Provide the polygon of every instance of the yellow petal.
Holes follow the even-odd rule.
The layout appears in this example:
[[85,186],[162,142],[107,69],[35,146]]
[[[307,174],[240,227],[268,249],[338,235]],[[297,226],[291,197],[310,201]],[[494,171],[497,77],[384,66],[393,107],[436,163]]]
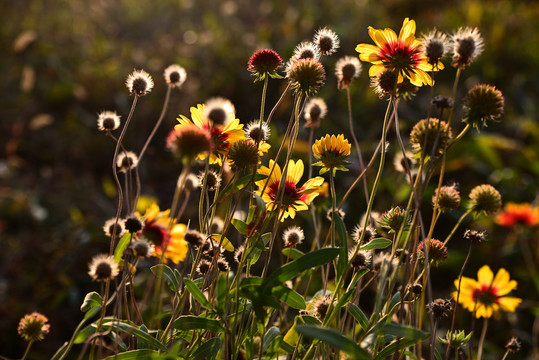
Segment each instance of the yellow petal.
[[388,44],[389,43],[393,43],[397,41],[397,37],[394,31],[390,29],[386,29],[382,30],[375,30],[372,35],[374,42],[381,48]]
[[488,265],[485,265],[479,269],[478,272],[478,283],[482,285],[486,285],[489,286],[492,284],[493,278],[493,273]]
[[380,49],[377,47],[371,44],[360,44],[358,45],[357,45],[355,50],[361,54],[360,59],[364,61],[369,61],[364,59],[362,57],[367,57],[371,55],[376,55],[379,53]]
[[369,70],[369,76],[372,77],[376,76],[386,69],[386,67],[382,65],[376,64],[377,65],[372,65]]
[[403,22],[403,25],[400,31],[399,35],[398,40],[404,40],[411,36],[414,36],[416,28],[416,24],[414,20],[409,20],[409,18],[405,18]]
[[514,312],[518,306],[522,301],[522,299],[514,297],[503,297],[499,298],[499,303],[501,310],[508,312]]
[[287,172],[286,181],[289,182],[293,182],[291,183],[296,184],[300,181],[304,171],[304,165],[302,160],[301,159],[296,162],[295,164],[293,160],[289,160],[289,164]]

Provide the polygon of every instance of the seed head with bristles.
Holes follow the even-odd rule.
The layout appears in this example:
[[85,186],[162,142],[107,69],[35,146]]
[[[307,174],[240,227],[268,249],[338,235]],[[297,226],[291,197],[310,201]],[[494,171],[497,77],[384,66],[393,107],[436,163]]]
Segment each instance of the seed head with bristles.
[[398,79],[398,75],[393,71],[385,69],[374,77],[371,78],[371,86],[379,97],[381,99],[386,96],[396,96],[395,86],[396,86]]
[[236,142],[230,147],[228,154],[229,165],[236,171],[248,170],[253,168],[257,166],[260,160],[258,147],[255,142],[256,140],[247,139],[243,139]]
[[305,127],[309,127],[318,128],[319,126],[320,120],[324,118],[327,114],[327,106],[324,100],[320,98],[312,98],[306,103],[304,111],[304,117],[306,121]]
[[206,185],[207,189],[211,191],[215,190],[220,187],[221,183],[221,177],[218,173],[213,170],[208,170],[208,172],[207,173],[203,171],[199,173],[198,179],[201,187],[201,189],[204,185],[204,180],[206,181]]
[[431,66],[433,70],[442,70],[444,67],[440,60],[444,57],[447,52],[449,47],[449,43],[446,35],[434,29],[427,34],[423,36],[422,50],[424,54],[427,59],[427,63]]
[[445,212],[457,209],[460,205],[461,199],[460,194],[455,185],[451,186],[443,186],[436,190],[432,198],[433,206],[438,206],[438,208],[441,212]]
[[463,69],[472,63],[483,50],[484,47],[483,40],[478,29],[469,27],[465,28],[461,28],[451,36],[451,42],[453,53],[453,66]]
[[124,220],[124,226],[126,230],[130,233],[134,233],[133,234],[138,232],[142,229],[144,225],[142,221],[136,216],[135,215],[131,215]]
[[187,230],[184,235],[184,240],[192,246],[197,248],[201,246],[205,243],[206,239],[206,238],[203,234],[198,231],[194,230]]
[[187,75],[185,69],[179,65],[174,64],[167,67],[164,71],[164,77],[167,84],[171,87],[180,88],[186,80]]
[[179,158],[182,158],[189,161],[195,158],[200,154],[205,154],[210,153],[213,149],[213,143],[210,132],[195,125],[189,124],[188,125],[178,126],[173,129],[169,134],[166,140],[167,147],[173,154]]
[[336,52],[340,44],[338,35],[332,30],[325,27],[318,30],[314,35],[313,42],[317,47],[322,55],[330,55]]
[[288,246],[293,247],[299,245],[304,239],[305,238],[303,230],[299,227],[297,226],[293,226],[288,228],[283,232],[282,238],[283,237],[284,246]]
[[497,212],[500,208],[502,204],[502,200],[500,194],[495,188],[488,184],[483,184],[473,188],[469,195],[471,200],[470,207],[475,214],[483,213],[486,215],[491,215]]
[[246,126],[245,131],[246,136],[254,141],[268,141],[270,134],[270,128],[264,121],[260,127],[260,120],[256,120],[251,122]]
[[415,124],[410,133],[410,142],[413,148],[417,152],[423,152],[426,156],[430,156],[434,152],[435,156],[443,154],[446,148],[449,144],[452,137],[452,132],[447,123],[436,118],[430,118],[428,119],[424,119]]
[[124,235],[126,230],[124,225],[124,221],[120,219],[116,220],[116,218],[111,218],[104,223],[103,229],[106,236],[111,237],[114,231],[115,226],[116,227],[116,231],[115,236],[119,238],[120,238]]
[[25,341],[29,342],[33,342],[43,340],[45,335],[49,334],[50,328],[50,324],[48,324],[48,318],[38,312],[34,312],[26,315],[20,320],[18,327],[17,332]]
[[463,237],[467,240],[474,244],[479,244],[485,241],[486,239],[486,231],[482,231],[467,229],[464,233]]
[[144,239],[137,239],[131,244],[131,248],[133,252],[136,257],[145,258],[151,256],[151,254],[153,254],[155,250],[155,246]]
[[108,111],[104,111],[100,113],[99,112],[97,122],[98,130],[103,131],[112,131],[118,129],[120,125],[120,117],[116,112]]
[[337,61],[335,68],[335,73],[337,77],[338,81],[338,89],[346,89],[351,83],[354,79],[358,78],[362,70],[362,66],[358,58],[349,56],[345,56]]
[[485,84],[479,84],[470,89],[463,100],[464,110],[463,121],[477,129],[481,126],[487,126],[487,121],[496,121],[504,114],[504,98],[500,90],[493,86]]
[[[374,239],[377,235],[376,230],[374,227],[368,225],[365,230],[365,234],[362,241],[363,243],[367,243]],[[354,228],[352,232],[352,238],[355,243],[359,243],[360,238],[363,234],[363,230],[364,226],[361,224],[357,224]]]
[[299,94],[311,97],[316,94],[321,86],[325,84],[326,74],[324,68],[321,63],[314,59],[310,58],[303,58],[292,63],[287,72],[287,76],[289,83],[296,94]]
[[154,83],[152,77],[146,71],[142,70],[134,70],[127,78],[126,85],[130,93],[137,96],[144,96],[148,94],[153,89]]
[[117,157],[117,168],[118,166],[120,172],[126,172],[129,170],[133,169],[137,166],[138,162],[138,156],[134,153],[130,151],[125,151],[120,153]]
[[283,62],[281,58],[278,53],[271,49],[263,49],[257,51],[253,54],[249,60],[248,65],[248,70],[256,77],[255,81],[264,80],[267,75],[276,78],[281,78],[275,71],[282,66]]
[[236,113],[234,105],[227,99],[218,97],[208,99],[205,103],[204,112],[205,117],[212,125],[219,127],[223,127],[231,121],[235,120],[235,115]]
[[94,281],[101,282],[114,279],[119,273],[119,269],[118,265],[114,259],[114,257],[107,254],[99,254],[93,257],[89,265],[89,271],[88,273]]

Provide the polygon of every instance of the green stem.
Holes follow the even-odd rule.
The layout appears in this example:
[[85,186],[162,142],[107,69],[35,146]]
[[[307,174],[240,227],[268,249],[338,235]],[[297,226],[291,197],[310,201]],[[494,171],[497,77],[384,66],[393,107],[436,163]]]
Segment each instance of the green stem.
[[477,360],[481,360],[483,349],[484,342],[486,335],[488,323],[488,318],[485,318],[484,321],[483,328],[481,334],[481,335],[478,346]]
[[469,209],[460,217],[458,221],[455,225],[450,233],[447,237],[444,242],[444,245],[446,245],[451,238],[459,227],[462,222],[473,210],[471,209]]
[[33,343],[33,341],[29,341],[25,351],[22,358],[21,359],[21,360],[25,360],[28,354]]

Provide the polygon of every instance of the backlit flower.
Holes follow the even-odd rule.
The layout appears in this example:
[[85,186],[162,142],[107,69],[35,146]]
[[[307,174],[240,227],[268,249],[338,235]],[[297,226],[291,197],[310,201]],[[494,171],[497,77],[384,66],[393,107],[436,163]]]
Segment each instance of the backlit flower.
[[111,280],[115,278],[119,273],[119,269],[118,265],[114,259],[114,257],[107,254],[99,254],[93,257],[89,265],[89,269],[88,273],[93,280],[100,282]]
[[18,333],[22,338],[28,342],[33,342],[43,340],[45,335],[49,334],[50,328],[50,324],[48,324],[48,319],[43,315],[37,312],[33,312],[33,313],[25,315],[20,321],[17,329]]
[[434,82],[426,71],[438,70],[428,64],[427,59],[423,53],[421,48],[422,40],[415,38],[415,34],[416,26],[415,21],[405,18],[398,37],[394,31],[388,28],[380,30],[369,27],[369,34],[376,45],[366,44],[360,44],[356,47],[356,51],[360,53],[359,58],[363,61],[369,62],[373,64],[369,70],[369,76],[374,77],[386,69],[398,73],[398,83],[402,83],[407,77],[413,85],[417,86],[428,85],[432,86]]
[[[508,272],[504,268],[500,268],[495,277],[492,271],[488,265],[485,265],[479,269],[477,280],[462,276],[459,299],[459,303],[470,312],[475,312],[476,319],[482,317],[487,318],[491,317],[493,313],[500,310],[508,312],[514,312],[517,306],[522,302],[520,298],[505,296],[517,287],[517,281],[511,280]],[[458,291],[454,291],[451,296],[456,300]],[[454,283],[456,288],[459,284],[458,278]]]
[[284,63],[278,53],[271,49],[263,49],[255,52],[251,57],[248,63],[248,70],[256,77],[256,81],[264,80],[267,74],[268,75],[273,78],[281,78],[275,71]]
[[501,91],[493,86],[485,84],[478,84],[468,91],[463,100],[463,121],[477,129],[481,126],[486,126],[488,121],[495,121],[502,117],[504,110],[504,98]]
[[317,46],[320,51],[321,55],[330,55],[337,51],[339,47],[339,39],[337,34],[333,30],[326,28],[320,28],[316,33],[313,39],[313,43]]
[[99,113],[97,122],[98,130],[103,131],[112,131],[117,129],[120,125],[120,117],[116,112],[108,111],[102,111],[104,112]]
[[523,224],[529,226],[535,226],[539,224],[539,208],[532,206],[528,203],[517,204],[515,203],[508,203],[504,206],[504,210],[497,216],[495,220],[498,225],[510,227],[519,224]]
[[483,212],[486,216],[496,213],[500,208],[502,204],[502,199],[500,194],[495,188],[488,184],[482,184],[484,185],[479,185],[473,188],[470,193],[469,196],[471,200],[470,209],[477,215]]
[[[213,151],[210,156],[210,163],[222,165],[222,159],[226,156],[231,145],[236,142],[245,138],[243,127],[235,117],[233,119],[229,117],[227,121],[223,124],[215,124],[205,116],[207,112],[205,105],[199,105],[196,107],[190,107],[192,121],[181,114],[179,119],[178,117],[179,124],[175,126],[175,129],[180,129],[185,126],[195,125],[204,130],[210,131],[213,143]],[[197,159],[205,159],[207,155],[203,153],[198,155]],[[210,112],[209,116],[212,116]]]
[[[308,210],[308,206],[315,197],[319,195],[321,186],[324,181],[322,177],[317,177],[307,180],[303,186],[297,187],[304,171],[304,165],[301,159],[296,162],[289,160],[284,188],[284,195],[282,199],[281,207],[279,216],[282,222],[288,217],[294,218],[297,211]],[[270,178],[256,182],[259,189],[256,194],[262,197],[266,204],[267,210],[273,210],[275,205],[279,202],[280,196],[278,191],[282,175],[280,166],[276,164]],[[269,167],[262,166],[258,171],[258,174],[269,175],[270,171],[274,164],[274,160],[270,160]],[[261,192],[265,185],[265,190],[262,195]]]
[[303,59],[311,59],[319,61],[320,57],[320,51],[314,43],[310,42],[303,42],[298,44],[294,50],[293,54],[290,60],[289,64],[292,64],[298,60]]
[[143,70],[135,70],[127,77],[126,82],[126,86],[131,94],[138,96],[143,96],[149,93],[153,89],[154,83],[152,78],[149,73]]
[[178,88],[182,86],[186,79],[187,75],[185,69],[179,65],[174,64],[167,67],[164,71],[164,76],[165,80],[169,86]]
[[317,93],[320,87],[324,85],[326,77],[325,69],[321,63],[312,58],[303,58],[293,62],[287,71],[287,77],[290,85],[296,94],[311,96]]
[[187,243],[184,238],[186,227],[184,224],[177,224],[175,220],[172,220],[172,228],[169,235],[168,230],[171,220],[169,216],[170,210],[160,211],[159,206],[154,203],[146,210],[144,217],[144,226],[140,234],[144,238],[152,242],[155,247],[153,253],[154,256],[161,257],[165,250],[164,257],[177,264],[184,259],[187,253],[188,248]]
[[318,140],[316,140],[312,147],[314,156],[319,162],[312,164],[315,166],[323,166],[319,173],[322,174],[331,170],[335,176],[335,170],[349,171],[344,167],[349,164],[349,163],[344,160],[350,153],[351,145],[346,138],[345,140],[343,134],[338,135],[338,136],[326,134],[326,136]]
[[338,81],[338,89],[344,89],[348,87],[352,81],[360,75],[362,67],[360,61],[356,57],[346,56],[337,61],[335,68],[335,73],[337,77]]
[[476,28],[461,28],[454,34],[453,34],[451,39],[453,50],[453,66],[463,69],[468,65],[473,62],[482,51],[484,46],[482,38],[478,29]]
[[447,51],[448,47],[448,41],[446,35],[437,31],[436,28],[424,36],[424,41],[422,45],[422,49],[427,59],[428,64],[432,67],[433,71],[436,70],[440,70],[444,69],[444,66],[440,59],[443,58]]
[[310,98],[305,106],[304,113],[304,117],[306,121],[305,127],[311,127],[318,128],[320,120],[324,118],[327,114],[327,106],[325,102],[322,98]]

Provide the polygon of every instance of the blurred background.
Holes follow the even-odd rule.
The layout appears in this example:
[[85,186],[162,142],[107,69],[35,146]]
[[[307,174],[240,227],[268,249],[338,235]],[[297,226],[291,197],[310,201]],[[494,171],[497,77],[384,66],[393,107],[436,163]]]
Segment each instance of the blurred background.
[[[163,0],[157,1],[10,0],[0,3],[0,47],[0,245],[0,356],[21,357],[25,345],[16,332],[20,317],[35,310],[48,316],[52,330],[45,340],[34,345],[32,355],[35,359],[49,358],[61,344],[68,340],[82,316],[79,309],[86,292],[99,289],[87,274],[87,265],[93,255],[108,250],[109,240],[102,232],[103,222],[115,214],[116,194],[110,168],[115,144],[96,128],[97,112],[115,109],[125,121],[132,101],[125,87],[125,78],[134,69],[146,69],[156,81],[153,92],[140,100],[125,141],[127,148],[139,151],[160,114],[166,89],[162,73],[167,66],[176,62],[187,69],[188,78],[181,90],[174,90],[165,120],[150,147],[141,168],[142,192],[159,200],[167,209],[180,168],[178,162],[165,150],[164,140],[179,113],[189,115],[189,107],[215,96],[227,97],[235,104],[238,118],[245,124],[259,116],[261,83],[255,83],[245,67],[253,51],[271,46],[287,61],[298,42],[311,40],[317,29],[327,26],[340,35],[341,47],[336,54],[323,59],[328,81],[318,94],[327,101],[330,114],[314,136],[348,131],[345,93],[337,90],[334,63],[344,55],[358,56],[354,49],[358,43],[371,43],[366,27],[399,29],[405,16],[416,20],[418,35],[434,28],[449,33],[463,26],[478,27],[485,40],[485,52],[462,74],[457,103],[469,87],[481,82],[497,86],[505,96],[506,112],[500,122],[470,133],[452,149],[448,158],[447,182],[458,182],[464,199],[474,185],[490,183],[500,191],[504,201],[535,202],[539,185],[539,127],[537,121],[539,90],[539,1],[302,0],[231,0],[227,1]],[[475,278],[477,269],[486,262],[495,270],[504,266],[520,284],[514,295],[525,299],[518,312],[489,325],[487,351],[500,352],[510,336],[517,335],[523,340],[523,356],[530,353],[533,312],[539,297],[524,265],[515,238],[523,235],[534,252],[538,247],[537,230],[527,227],[508,229],[495,225],[491,219],[481,218],[473,226],[489,231],[489,242],[474,252],[464,275]],[[364,152],[369,157],[379,136],[385,105],[370,89],[366,63],[363,74],[351,87],[355,127]],[[457,239],[450,245],[449,260],[433,271],[436,296],[448,297],[468,247]],[[381,212],[403,202],[408,196],[406,182],[388,165],[376,210]],[[401,128],[406,137],[414,123],[426,116],[430,90],[423,87],[412,101],[401,104]],[[292,109],[289,96],[273,118],[273,142],[283,133]],[[446,69],[438,74],[435,94],[450,95],[455,71],[445,59]],[[350,230],[364,212],[364,200],[358,191],[357,201],[349,201],[345,220]],[[282,93],[286,81],[270,80],[266,114]],[[461,213],[447,215],[436,237],[444,238]],[[338,175],[343,189],[353,181],[357,163],[348,176]],[[424,214],[428,217],[430,196],[426,197]],[[469,315],[457,326],[469,328]],[[299,140],[307,140],[307,131],[302,129]],[[396,154],[397,147],[389,147],[390,154]]]

